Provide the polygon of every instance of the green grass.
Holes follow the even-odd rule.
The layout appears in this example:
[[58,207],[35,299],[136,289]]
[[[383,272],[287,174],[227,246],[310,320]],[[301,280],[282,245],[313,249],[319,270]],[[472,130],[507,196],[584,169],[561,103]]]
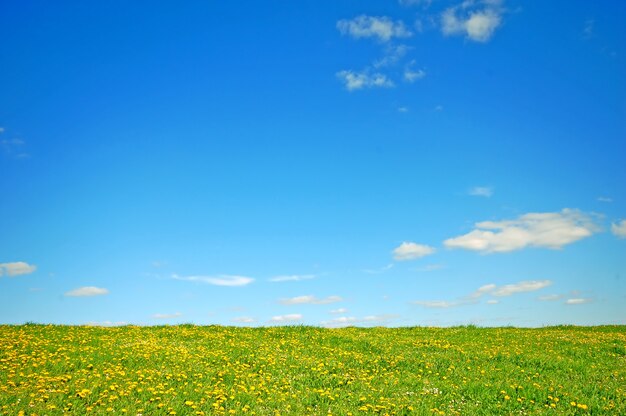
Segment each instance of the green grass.
[[327,329],[300,326],[290,327],[244,328],[184,325],[178,326],[144,327],[129,326],[113,328],[30,325],[0,327],[0,415],[169,415],[250,414],[263,415],[352,414],[483,415],[506,414],[602,414],[613,415],[626,414],[626,326],[582,327],[555,327],[536,329],[460,327],[450,328],[359,328]]

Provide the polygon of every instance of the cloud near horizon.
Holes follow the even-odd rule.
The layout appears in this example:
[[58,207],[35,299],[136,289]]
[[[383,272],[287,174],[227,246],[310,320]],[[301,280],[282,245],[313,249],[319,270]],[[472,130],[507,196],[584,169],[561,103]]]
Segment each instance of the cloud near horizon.
[[246,276],[230,275],[206,276],[179,276],[175,274],[172,275],[172,279],[177,280],[204,283],[219,286],[225,286],[232,287],[245,286],[253,282],[255,279]]
[[20,261],[18,262],[0,263],[0,277],[4,275],[11,277],[32,273],[36,271],[37,266],[29,264],[25,262]]
[[559,249],[566,245],[590,236],[598,231],[598,227],[589,215],[583,213],[578,210],[565,208],[561,212],[533,213],[525,214],[514,220],[494,221],[484,221],[475,224],[475,229],[467,234],[445,240],[444,244],[447,248],[454,249],[458,248],[486,253],[508,252],[529,247],[537,247],[553,249]]
[[305,304],[319,305],[328,304],[344,301],[342,297],[334,295],[326,297],[321,299],[311,295],[306,295],[304,296],[298,296],[291,298],[282,299],[278,302],[284,305]]
[[87,297],[100,296],[109,294],[109,290],[105,288],[101,288],[93,286],[85,286],[87,287],[82,287],[68,291],[64,295],[68,297]]

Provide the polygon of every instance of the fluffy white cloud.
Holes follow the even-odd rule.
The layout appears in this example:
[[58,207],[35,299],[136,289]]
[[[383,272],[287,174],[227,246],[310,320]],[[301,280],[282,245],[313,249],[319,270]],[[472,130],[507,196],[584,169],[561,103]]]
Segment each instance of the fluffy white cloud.
[[611,228],[611,232],[616,236],[620,238],[626,238],[626,220],[621,220],[620,222],[616,223],[612,223]]
[[412,34],[405,26],[403,22],[399,21],[394,21],[385,16],[379,17],[373,16],[361,15],[352,19],[343,19],[337,22],[337,29],[344,35],[348,35],[354,38],[376,38],[380,41],[387,42],[393,38],[403,38],[410,37]]
[[397,315],[388,314],[384,315],[371,315],[360,318],[348,316],[344,316],[321,322],[320,325],[327,327],[337,327],[361,324],[368,325],[368,326],[375,325],[384,324],[398,317]]
[[276,276],[269,279],[270,282],[277,282],[296,281],[307,280],[312,279],[316,277],[315,275],[283,275],[279,276]]
[[329,304],[339,302],[344,299],[339,296],[330,296],[321,299],[311,295],[307,295],[303,296],[299,296],[291,298],[281,299],[279,302],[284,305],[305,304],[315,304],[313,305]]
[[343,314],[348,312],[348,309],[344,308],[340,308],[329,311],[332,314]]
[[196,282],[206,283],[208,284],[220,286],[231,286],[231,287],[248,285],[254,281],[254,279],[249,277],[233,275],[204,276],[180,276],[173,274],[172,278],[176,280]]
[[282,315],[274,316],[269,320],[272,322],[278,323],[287,322],[296,322],[302,320],[303,316],[300,314],[285,314],[287,315]]
[[157,313],[152,315],[152,318],[156,319],[160,319],[164,320],[177,318],[182,316],[182,313],[178,312],[173,313],[167,314]]
[[31,265],[25,262],[11,262],[9,263],[0,263],[0,276],[6,275],[10,277],[20,275],[33,273],[38,268],[34,265]]
[[590,236],[599,229],[590,216],[577,210],[569,209],[564,209],[560,212],[546,213],[528,213],[514,220],[497,221],[486,221],[475,224],[476,229],[464,235],[445,240],[444,245],[449,248],[459,248],[487,253],[498,252],[507,252],[522,249],[528,247],[540,247],[554,249],[559,249],[566,245]]
[[364,88],[385,87],[393,87],[394,85],[392,81],[385,75],[381,73],[375,73],[371,74],[367,71],[356,72],[349,70],[341,70],[336,75],[344,84],[345,88],[349,91],[359,90]]
[[478,186],[470,189],[468,192],[469,195],[474,196],[491,197],[493,194],[493,188],[489,187],[484,187]]
[[106,295],[109,294],[109,290],[105,288],[101,288],[92,286],[88,286],[86,287],[82,287],[66,292],[64,296],[73,297],[86,297]]
[[468,39],[479,42],[487,42],[493,35],[496,29],[501,25],[502,19],[502,10],[499,5],[500,1],[483,1],[484,8],[475,8],[476,3],[472,1],[465,1],[461,5],[448,8],[441,14],[441,29],[443,34],[447,36],[452,35],[465,35]]
[[572,305],[584,304],[589,303],[593,300],[589,298],[571,298],[566,300],[565,304]]
[[435,248],[427,245],[419,244],[412,242],[403,242],[402,244],[393,250],[394,259],[400,261],[412,260],[416,259],[432,254],[436,251]]
[[253,323],[257,321],[253,318],[245,316],[241,317],[238,317],[231,319],[231,322],[236,323]]
[[529,292],[539,290],[549,286],[553,283],[549,280],[534,280],[532,281],[523,281],[515,284],[511,284],[499,287],[493,287],[495,288],[489,292],[493,295],[501,297],[508,296],[518,293]]

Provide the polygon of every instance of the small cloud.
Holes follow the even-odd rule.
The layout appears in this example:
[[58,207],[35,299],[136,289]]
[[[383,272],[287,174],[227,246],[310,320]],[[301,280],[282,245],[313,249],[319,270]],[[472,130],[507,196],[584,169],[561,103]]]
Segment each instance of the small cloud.
[[619,238],[626,238],[626,220],[622,220],[616,223],[612,223],[611,228],[611,232],[616,236]]
[[241,317],[238,317],[231,319],[231,322],[236,323],[253,323],[257,321],[253,318],[245,316]]
[[19,262],[0,263],[0,276],[6,275],[9,277],[33,273],[37,268],[37,266],[28,264],[29,263],[19,261]]
[[403,22],[399,21],[394,21],[385,16],[379,17],[373,16],[361,15],[350,20],[346,19],[339,20],[336,25],[338,30],[344,35],[348,35],[356,39],[363,38],[375,38],[382,42],[387,42],[394,38],[403,38],[410,37],[412,34],[405,26]]
[[332,314],[343,314],[348,312],[348,309],[346,308],[340,308],[329,311]]
[[536,213],[525,214],[514,220],[494,221],[486,221],[475,224],[475,229],[467,234],[445,240],[444,245],[451,249],[460,248],[485,253],[508,252],[529,247],[537,247],[553,249],[559,249],[564,246],[590,236],[597,231],[598,227],[589,215],[573,209],[564,209],[560,212]]
[[228,286],[232,287],[241,286],[245,286],[253,282],[255,280],[252,278],[243,276],[231,275],[205,276],[189,276],[185,277],[174,274],[172,278],[176,280],[195,282],[205,283],[218,286]]
[[154,319],[166,320],[171,319],[177,318],[182,316],[182,313],[178,312],[174,312],[176,313],[164,313],[166,314],[159,313],[153,314],[152,317]]
[[88,286],[86,287],[82,287],[66,292],[64,296],[71,297],[85,297],[100,296],[109,294],[109,290],[105,288],[101,288],[92,286]]
[[587,21],[586,19],[583,29],[583,36],[585,39],[589,39],[593,37],[594,36],[594,32],[595,20],[593,19],[588,19]]
[[345,88],[349,91],[353,91],[366,88],[385,87],[389,88],[394,86],[393,82],[385,75],[381,73],[376,73],[370,74],[368,70],[357,72],[350,70],[341,70],[336,75],[344,84]]
[[570,298],[565,301],[565,304],[570,305],[586,304],[592,302],[592,299],[588,298]]
[[295,281],[299,281],[313,279],[317,276],[315,275],[310,274],[308,275],[282,275],[273,277],[268,280],[271,282],[280,282]]
[[287,315],[283,315],[273,316],[270,320],[270,322],[279,323],[290,322],[294,322],[301,321],[303,317],[301,314],[285,314]]
[[402,113],[406,113],[410,110],[406,107],[400,107],[396,110],[399,112]]
[[319,323],[323,326],[328,327],[337,327],[353,325],[362,324],[369,326],[383,324],[395,319],[398,315],[387,314],[383,315],[371,315],[360,318],[347,316],[339,317]]
[[393,66],[397,64],[407,53],[411,49],[405,45],[396,45],[386,44],[383,58],[373,62],[372,66],[375,68],[383,68]]
[[415,81],[423,78],[426,76],[426,72],[423,70],[412,70],[406,69],[404,72],[404,80],[411,83]]
[[123,326],[128,325],[128,322],[122,321],[112,322],[114,321],[106,321],[98,322],[93,321],[85,323],[85,326],[106,327],[112,327]]
[[541,301],[554,301],[559,300],[563,298],[563,296],[558,294],[550,294],[552,295],[547,295],[538,297],[537,299]]
[[398,261],[403,261],[419,259],[419,258],[433,254],[436,251],[435,248],[427,245],[419,244],[412,242],[403,242],[402,244],[393,250],[394,259]]
[[499,297],[508,296],[518,293],[529,292],[539,290],[549,286],[553,283],[549,280],[542,280],[538,281],[534,280],[535,281],[523,281],[515,284],[511,284],[496,288],[490,293],[494,295]]
[[376,269],[364,269],[363,272],[370,274],[380,274],[385,272],[393,268],[394,264],[392,263],[389,264],[383,267]]
[[613,199],[609,197],[601,196],[597,198],[597,201],[602,202],[608,203],[613,202]]
[[445,265],[441,264],[430,264],[420,268],[415,269],[417,270],[415,271],[422,272],[429,272],[444,269],[445,267]]
[[443,105],[436,105],[434,109],[434,111],[440,112],[438,111],[443,111],[444,108]]
[[413,304],[421,306],[428,308],[449,308],[461,305],[463,304],[462,302],[454,301],[432,300],[434,301],[416,301],[412,302]]
[[329,296],[325,298],[320,299],[314,296],[310,295],[304,296],[298,296],[291,298],[282,299],[278,302],[284,305],[305,304],[319,305],[324,304],[329,304],[339,302],[344,299],[339,296]]
[[486,303],[491,305],[494,304],[498,304],[499,302],[499,300],[491,299],[489,301],[488,299]]
[[468,195],[475,196],[487,197],[487,198],[492,196],[494,192],[492,187],[477,186],[472,188],[468,191]]
[[486,42],[490,40],[496,29],[502,24],[502,10],[499,6],[500,1],[495,1],[483,2],[487,6],[482,9],[473,8],[474,1],[465,1],[461,5],[448,8],[441,14],[441,28],[442,32],[445,36],[460,35],[465,35],[466,38],[477,42]]

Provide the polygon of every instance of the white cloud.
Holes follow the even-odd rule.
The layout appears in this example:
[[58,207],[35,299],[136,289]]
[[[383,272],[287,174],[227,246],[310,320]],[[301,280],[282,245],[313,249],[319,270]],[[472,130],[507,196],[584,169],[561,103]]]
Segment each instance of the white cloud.
[[345,88],[349,91],[359,90],[364,88],[385,87],[393,87],[394,85],[392,81],[385,75],[381,73],[375,73],[371,74],[367,71],[356,72],[351,70],[341,70],[336,75],[344,84]]
[[384,315],[371,315],[360,318],[349,316],[344,316],[331,319],[332,320],[323,321],[319,324],[326,327],[337,327],[353,325],[360,324],[370,325],[374,325],[386,323],[398,317],[396,316],[398,315],[386,314]]
[[152,318],[156,319],[160,319],[164,320],[177,318],[182,316],[182,313],[178,312],[173,313],[167,314],[157,313],[152,315]]
[[294,322],[302,320],[303,316],[300,314],[285,314],[287,315],[282,315],[274,316],[269,320],[272,322],[280,323],[283,322]]
[[595,23],[594,19],[589,19],[585,22],[583,30],[583,36],[585,39],[589,39],[593,37],[594,33],[594,27]]
[[398,107],[398,112],[403,113],[405,113],[409,111],[410,110],[406,107]]
[[[514,284],[510,284],[502,286],[498,286],[494,284],[487,284],[480,287],[470,294],[452,301],[440,300],[429,300],[425,301],[421,300],[412,302],[413,304],[429,308],[448,308],[478,303],[479,299],[487,295],[501,297],[510,296],[514,294],[534,291],[539,290],[551,285],[553,281],[547,280],[539,281],[522,281]],[[487,304],[495,304],[500,302],[497,300],[488,300]]]
[[278,302],[284,305],[305,304],[315,304],[313,305],[329,304],[339,302],[344,299],[339,296],[330,296],[321,299],[311,295],[307,295],[303,296],[298,296],[291,298],[282,299]]
[[27,274],[33,273],[38,268],[34,265],[31,265],[25,262],[11,262],[9,263],[0,263],[0,276],[6,275],[10,277]]
[[312,279],[316,277],[315,275],[283,275],[279,276],[276,276],[269,279],[270,282],[278,282],[295,281],[299,281]]
[[565,304],[572,305],[584,304],[592,302],[592,299],[588,298],[571,298],[566,300]]
[[241,317],[238,317],[231,319],[231,322],[236,323],[253,323],[257,321],[253,318],[245,316]]
[[611,228],[611,232],[616,236],[620,238],[626,238],[626,220],[621,220],[620,222],[616,223],[612,223]]
[[601,202],[605,202],[608,203],[613,202],[613,199],[609,197],[603,196],[601,196],[597,198],[597,201]]
[[398,21],[395,22],[388,17],[384,16],[380,17],[361,15],[350,20],[344,19],[337,22],[337,29],[344,35],[348,35],[354,38],[376,38],[380,41],[387,42],[393,38],[404,38],[409,37],[413,34],[405,27],[404,22]]
[[88,286],[86,287],[82,287],[66,292],[64,296],[73,297],[86,297],[106,295],[109,294],[109,290],[105,288],[101,288],[92,286]]
[[473,196],[490,197],[492,196],[494,192],[492,187],[477,186],[472,188],[468,191],[469,195]]
[[115,322],[111,321],[106,321],[98,322],[93,321],[85,323],[86,326],[108,327],[123,326],[128,325],[128,322],[122,321]]
[[391,263],[383,267],[376,269],[364,269],[363,272],[370,274],[380,274],[385,272],[393,268],[393,263]]
[[431,4],[432,0],[399,0],[399,4],[403,5],[404,6],[423,5],[424,7],[428,7]]
[[512,295],[516,293],[520,293],[534,291],[550,286],[553,283],[549,280],[541,280],[539,281],[536,280],[532,281],[523,281],[515,284],[511,284],[500,287],[494,288],[490,293],[495,296],[503,297]]
[[382,68],[392,66],[398,63],[407,53],[411,48],[405,45],[395,45],[387,44],[385,47],[385,53],[384,57],[374,62],[372,65],[375,68]]
[[254,279],[249,277],[233,275],[204,276],[180,276],[173,274],[172,278],[176,280],[196,282],[206,283],[208,284],[220,286],[229,286],[231,287],[248,285],[254,281]]
[[489,304],[498,304],[499,302],[499,301],[494,299],[490,299],[489,301],[488,299],[486,303]]
[[343,314],[348,312],[348,309],[346,308],[340,308],[329,311],[332,314]]
[[483,1],[484,8],[480,9],[474,7],[477,3],[470,1],[465,1],[461,5],[448,8],[441,14],[441,29],[443,34],[447,36],[454,35],[465,35],[468,39],[479,42],[486,42],[491,39],[496,29],[501,25],[502,19],[502,11],[499,1]]
[[393,250],[394,259],[400,261],[412,260],[420,258],[432,254],[436,251],[435,248],[427,245],[419,244],[412,242],[403,242],[402,244]]
[[564,209],[560,212],[544,213],[528,213],[514,220],[480,222],[475,224],[476,229],[464,235],[445,240],[444,245],[449,248],[459,248],[487,253],[500,252],[507,252],[522,249],[528,247],[537,247],[557,249],[592,235],[598,228],[589,215],[573,209]]
[[543,301],[555,301],[560,299],[564,297],[563,296],[558,294],[550,294],[552,295],[547,295],[538,297],[538,300]]
[[2,134],[5,130],[5,128],[4,127],[0,127],[0,134]]
[[415,269],[417,270],[415,271],[422,272],[430,272],[438,270],[444,269],[446,266],[442,264],[430,264],[420,268]]
[[411,83],[415,81],[423,78],[426,76],[426,72],[423,70],[417,70],[405,69],[404,74],[404,78],[407,82],[411,82]]

